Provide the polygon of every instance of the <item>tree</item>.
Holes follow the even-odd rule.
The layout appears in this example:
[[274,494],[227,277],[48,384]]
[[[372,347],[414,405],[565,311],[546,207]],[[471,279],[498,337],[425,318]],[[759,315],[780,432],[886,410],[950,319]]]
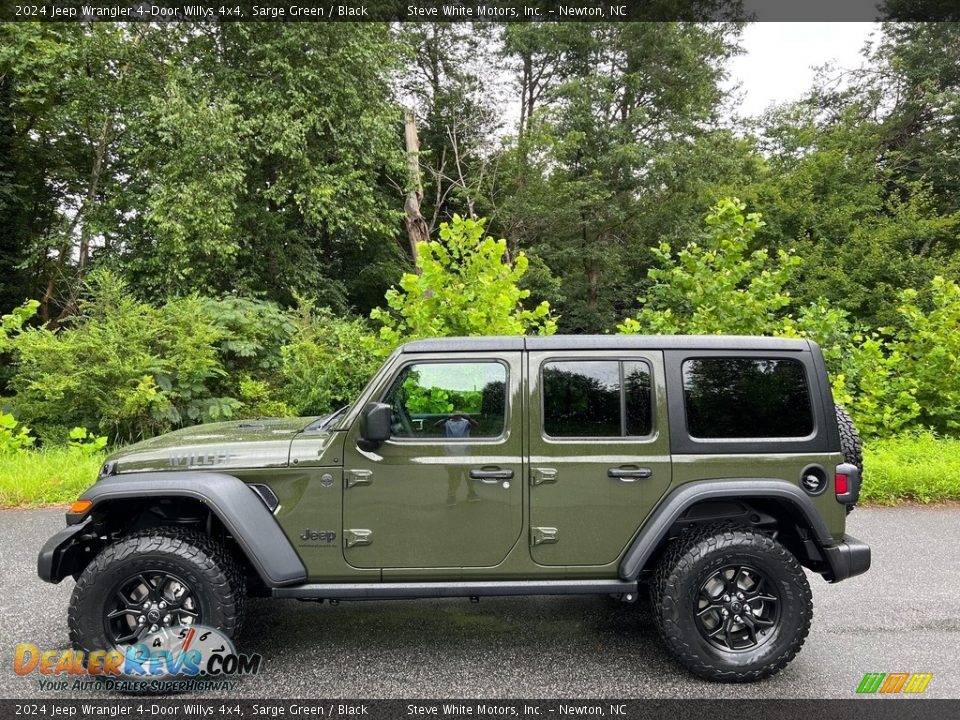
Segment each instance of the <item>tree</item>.
[[744,214],[745,204],[734,198],[719,201],[705,218],[707,230],[700,241],[692,241],[675,254],[667,242],[653,252],[660,266],[649,269],[648,276],[654,282],[645,295],[638,298],[641,307],[634,317],[628,318],[617,327],[622,334],[723,334],[770,335],[783,330],[784,311],[792,302],[786,286],[800,263],[799,258],[781,249],[773,257],[764,249],[749,251],[750,244],[763,222],[759,213]]
[[[495,75],[488,71],[496,56],[495,49],[499,44],[499,29],[492,25],[468,23],[405,24],[399,38],[409,50],[409,62],[401,76],[401,85],[418,119],[420,152],[418,157],[424,178],[423,204],[427,237],[443,220],[449,220],[454,213],[476,218],[489,168],[488,159],[502,121],[496,107],[497,91]],[[411,189],[409,179],[406,193]]]
[[114,201],[123,178],[134,174],[122,150],[131,127],[129,120],[141,113],[161,70],[160,58],[178,30],[160,32],[145,24],[123,25],[109,24],[37,23],[0,26],[0,73],[9,102],[5,115],[12,167],[8,171],[16,180],[4,201],[8,208],[16,208],[21,221],[12,227],[22,244],[18,267],[26,268],[19,282],[27,284],[41,303],[41,318],[60,320],[76,310],[78,295],[97,248],[110,245],[119,219]]
[[924,288],[937,273],[956,278],[960,272],[956,259],[960,234],[958,166],[955,154],[945,150],[960,140],[960,126],[957,122],[959,32],[949,23],[919,24],[884,24],[879,42],[864,49],[864,67],[850,71],[825,70],[807,97],[766,116],[759,143],[767,167],[736,193],[765,208],[766,227],[758,234],[758,244],[795,250],[804,263],[791,288],[805,303],[821,297],[870,325],[898,323],[898,295],[904,287]]
[[261,293],[288,305],[297,291],[341,310],[367,291],[360,281],[385,289],[401,268],[395,240],[402,215],[387,178],[403,176],[403,152],[396,140],[402,117],[390,94],[398,47],[388,28],[374,24],[304,24],[289,28],[268,24],[223,24],[194,35],[177,54],[167,84],[154,94],[144,134],[142,193],[148,207],[119,257],[129,279],[155,297],[192,291]]
[[[560,323],[566,332],[595,331],[611,326],[626,307],[625,299],[636,293],[632,282],[649,258],[647,250],[657,239],[637,234],[637,221],[661,193],[648,180],[659,156],[675,143],[697,136],[712,118],[723,93],[719,86],[723,60],[735,51],[736,26],[674,23],[580,24],[568,32],[535,26],[512,36],[508,47],[523,68],[520,86],[526,100],[537,98],[498,189],[493,194],[494,220],[561,279],[565,290]],[[543,76],[534,87],[532,61],[544,63]]]
[[394,243],[402,216],[390,181],[403,175],[403,153],[396,141],[401,118],[392,90],[399,46],[389,27],[375,24],[306,24],[285,29],[272,24],[218,24],[199,27],[176,24],[43,24],[0,27],[0,89],[10,101],[0,113],[0,147],[10,147],[0,166],[0,214],[10,218],[15,247],[0,241],[0,264],[14,268],[20,286],[41,300],[41,318],[62,320],[75,311],[84,279],[94,265],[110,265],[127,279],[140,296],[155,301],[192,292],[260,294],[290,304],[297,289],[340,309],[380,297],[402,268],[402,255]]
[[375,309],[371,316],[381,323],[380,335],[389,350],[404,340],[427,337],[486,335],[551,334],[556,330],[548,302],[542,302],[532,309],[523,308],[522,301],[529,297],[529,292],[517,286],[527,269],[527,259],[521,252],[510,262],[505,262],[506,242],[484,235],[484,220],[464,219],[456,214],[451,222],[440,225],[439,239],[422,244],[418,256],[418,273],[405,273],[401,279],[399,288],[391,288],[386,295],[388,309]]

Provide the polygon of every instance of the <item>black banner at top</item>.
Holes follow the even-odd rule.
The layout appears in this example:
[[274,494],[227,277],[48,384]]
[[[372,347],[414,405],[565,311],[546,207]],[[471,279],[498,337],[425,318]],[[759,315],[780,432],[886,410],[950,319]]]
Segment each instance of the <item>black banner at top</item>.
[[685,21],[768,21],[789,22],[812,21],[960,21],[960,2],[956,0],[568,0],[369,0],[211,0],[196,2],[173,0],[0,0],[0,21],[79,22],[257,22],[570,22]]

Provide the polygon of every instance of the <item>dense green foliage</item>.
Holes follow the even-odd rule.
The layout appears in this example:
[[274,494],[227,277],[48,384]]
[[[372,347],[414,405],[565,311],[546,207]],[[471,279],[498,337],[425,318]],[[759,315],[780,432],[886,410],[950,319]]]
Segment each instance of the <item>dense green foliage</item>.
[[325,309],[315,309],[310,302],[303,302],[292,316],[293,334],[281,349],[281,366],[282,385],[279,393],[288,408],[297,415],[322,414],[353,401],[381,363],[380,346],[370,329],[361,319],[340,319]]
[[173,298],[157,307],[133,298],[124,282],[108,272],[94,275],[77,315],[61,328],[28,327],[7,336],[7,354],[15,359],[15,374],[10,383],[16,415],[29,421],[43,440],[66,442],[68,427],[92,428],[116,441],[130,441],[164,432],[182,425],[228,419],[235,416],[323,413],[353,397],[378,362],[370,331],[358,320],[340,320],[327,311],[315,311],[309,302],[292,311],[281,310],[273,303],[232,298],[217,300],[192,296]]
[[35,442],[35,438],[31,434],[30,428],[17,422],[13,415],[8,413],[1,413],[0,418],[0,454],[8,454],[21,452],[32,448]]
[[665,243],[652,251],[656,265],[648,273],[651,284],[644,295],[639,298],[640,310],[617,327],[624,334],[727,334],[758,335],[782,334],[787,316],[784,311],[792,302],[785,288],[800,264],[800,259],[781,249],[773,257],[764,249],[749,250],[756,233],[764,224],[759,213],[743,214],[744,205],[736,199],[727,199],[718,203],[706,217],[707,232],[702,240],[691,241],[674,255],[670,244]]
[[759,213],[744,214],[744,204],[734,198],[720,201],[705,218],[706,231],[675,253],[667,243],[654,251],[657,264],[647,273],[651,283],[646,294],[637,299],[641,308],[617,327],[622,334],[744,334],[807,337],[819,343],[832,372],[835,398],[848,408],[864,436],[878,436],[918,426],[956,435],[960,422],[960,285],[937,275],[921,292],[910,288],[899,293],[894,310],[900,321],[894,326],[867,330],[863,324],[853,323],[844,311],[833,308],[821,297],[804,306],[786,290],[802,264],[798,257],[781,249],[773,255],[764,249],[747,250],[764,224]]
[[0,352],[12,360],[11,403],[18,418],[35,429],[42,441],[78,444],[88,436],[67,431],[76,427],[107,434],[113,441],[130,442],[184,425],[246,416],[325,413],[353,400],[385,357],[401,341],[431,335],[482,334],[516,334],[553,331],[547,302],[527,311],[519,304],[529,293],[518,286],[527,264],[522,253],[510,263],[504,262],[505,242],[483,236],[483,222],[456,217],[419,255],[417,272],[404,275],[400,289],[387,292],[388,309],[373,312],[381,324],[379,335],[361,318],[341,317],[305,298],[288,311],[271,302],[233,297],[213,299],[190,294],[155,305],[136,299],[125,281],[106,269],[93,274],[78,302],[78,313],[57,329],[26,324],[38,304],[30,303],[3,318]]
[[521,302],[530,296],[530,291],[518,287],[527,269],[527,258],[521,251],[510,261],[506,260],[507,240],[496,240],[484,235],[484,220],[462,219],[456,214],[451,224],[442,223],[439,233],[440,239],[421,244],[415,272],[404,273],[399,287],[386,291],[387,310],[376,308],[371,315],[382,323],[380,334],[386,346],[391,348],[404,339],[451,336],[538,334],[552,334],[556,328],[548,302],[542,301],[534,309],[524,309]]
[[[0,25],[0,131],[6,145],[0,168],[0,219],[4,219],[0,276],[18,270],[0,298],[4,306],[30,295],[42,301],[42,319],[61,319],[74,313],[86,274],[93,265],[111,264],[143,298],[158,302],[172,296],[240,291],[288,303],[297,291],[343,309],[348,300],[380,296],[401,268],[400,255],[390,242],[401,210],[386,179],[401,176],[402,152],[396,141],[400,111],[392,101],[390,83],[405,50],[386,26],[371,24],[219,24],[198,32],[188,24],[22,23]],[[372,266],[365,274],[353,272],[360,263]]]

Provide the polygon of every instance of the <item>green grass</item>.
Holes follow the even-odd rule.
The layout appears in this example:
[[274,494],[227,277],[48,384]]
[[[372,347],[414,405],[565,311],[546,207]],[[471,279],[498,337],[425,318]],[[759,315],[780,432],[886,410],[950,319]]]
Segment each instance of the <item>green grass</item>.
[[0,507],[17,507],[69,503],[95,482],[104,454],[100,453],[89,455],[75,449],[65,448],[51,448],[44,450],[0,455]]
[[890,505],[905,501],[923,503],[934,503],[960,500],[960,440],[940,438],[930,433],[915,434],[867,442],[864,452],[864,483],[861,494],[861,502]]

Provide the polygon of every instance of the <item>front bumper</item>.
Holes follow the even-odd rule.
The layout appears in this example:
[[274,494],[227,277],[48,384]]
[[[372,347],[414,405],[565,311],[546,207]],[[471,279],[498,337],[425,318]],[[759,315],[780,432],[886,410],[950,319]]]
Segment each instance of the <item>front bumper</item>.
[[825,578],[831,582],[837,582],[864,573],[871,567],[871,551],[870,546],[849,535],[845,535],[843,541],[836,546],[824,548],[824,553],[830,568],[829,573],[825,573]]
[[80,524],[70,525],[58,532],[45,543],[38,556],[37,569],[39,577],[46,582],[58,583],[65,577],[79,572],[82,568],[84,560],[83,556],[90,552],[90,546],[85,536],[90,532],[88,520]]

